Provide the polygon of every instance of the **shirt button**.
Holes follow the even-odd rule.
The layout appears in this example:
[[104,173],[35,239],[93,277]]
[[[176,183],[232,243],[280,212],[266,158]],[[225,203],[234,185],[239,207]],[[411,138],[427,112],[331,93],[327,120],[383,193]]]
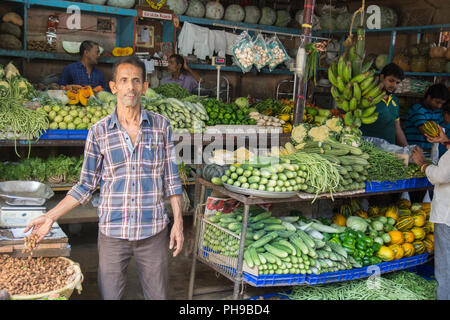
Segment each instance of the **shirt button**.
[[131,199],[132,202],[134,202],[134,199]]
[[133,172],[135,169],[135,167],[132,167]]

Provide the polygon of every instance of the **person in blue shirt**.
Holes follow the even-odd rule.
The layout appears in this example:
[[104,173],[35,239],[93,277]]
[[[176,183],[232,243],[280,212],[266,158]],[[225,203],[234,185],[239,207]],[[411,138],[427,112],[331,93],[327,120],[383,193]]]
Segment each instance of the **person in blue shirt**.
[[383,68],[380,74],[380,80],[379,85],[381,89],[386,91],[386,94],[380,102],[376,106],[376,112],[379,113],[378,118],[375,122],[369,125],[362,125],[361,130],[364,136],[381,138],[387,141],[391,144],[396,144],[400,146],[407,146],[408,144],[406,137],[401,127],[399,113],[399,102],[394,93],[401,82],[404,78],[403,70],[397,65],[393,63],[390,63]]
[[411,107],[406,116],[406,128],[405,132],[409,144],[419,146],[427,154],[431,153],[432,143],[428,142],[421,126],[427,121],[432,120],[442,127],[444,124],[444,117],[441,109],[445,102],[449,99],[450,95],[448,88],[443,84],[434,84],[427,89],[424,97],[421,102],[416,104]]
[[100,49],[98,44],[94,41],[86,40],[81,43],[80,48],[80,52],[81,60],[70,64],[64,68],[60,76],[58,83],[61,86],[63,86],[72,84],[84,86],[90,86],[94,88],[101,85],[104,90],[108,90],[108,88],[103,73],[94,66],[98,64],[98,59],[100,55]]

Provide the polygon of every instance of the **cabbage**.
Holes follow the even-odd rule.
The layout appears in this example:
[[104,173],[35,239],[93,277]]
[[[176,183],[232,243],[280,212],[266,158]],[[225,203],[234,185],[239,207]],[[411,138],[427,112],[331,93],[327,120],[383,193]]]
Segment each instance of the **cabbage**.
[[[320,30],[320,25],[319,18],[314,14],[313,13],[312,20],[313,30]],[[295,19],[301,26],[303,22],[303,10],[298,10],[296,14]]]
[[218,1],[216,4],[216,1],[209,1],[206,5],[206,18],[213,19],[218,19],[216,20],[222,19],[222,18],[224,14],[224,7]]
[[263,7],[261,14],[261,18],[260,19],[259,24],[268,25],[273,25],[275,22],[277,18],[277,16],[276,12],[272,9],[268,7]]
[[189,3],[189,5],[187,11],[186,10],[185,15],[193,17],[197,17],[202,18],[205,16],[205,7],[201,0],[190,0]]
[[346,222],[346,226],[355,231],[358,231],[365,232],[368,226],[368,224],[365,219],[358,216],[351,216],[349,217],[348,217]]
[[107,4],[107,5],[117,7],[126,8],[124,9],[129,9],[135,6],[135,1],[133,0],[109,0]]
[[187,0],[167,0],[166,4],[169,8],[171,10],[177,15],[183,15],[186,11],[188,7],[188,5]]
[[249,103],[248,99],[245,97],[240,97],[235,100],[235,104],[240,108],[245,108],[249,107],[250,104]]
[[245,18],[244,22],[246,23],[257,24],[260,18],[261,14],[259,8],[255,6],[246,6],[245,9]]
[[224,20],[226,20],[236,22],[241,22],[244,20],[245,16],[245,12],[243,8],[239,5],[235,4],[232,4],[227,7],[225,11]]
[[277,18],[275,24],[276,26],[281,27],[286,27],[289,23],[291,21],[291,17],[290,16],[289,11],[285,10],[278,10],[277,13]]

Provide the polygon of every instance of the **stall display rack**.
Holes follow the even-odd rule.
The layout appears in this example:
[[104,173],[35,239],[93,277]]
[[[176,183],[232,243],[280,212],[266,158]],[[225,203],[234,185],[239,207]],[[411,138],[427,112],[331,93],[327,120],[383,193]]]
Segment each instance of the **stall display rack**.
[[[234,282],[233,299],[235,300],[239,298],[239,286],[245,282],[251,284],[253,280],[243,273],[243,257],[245,241],[240,241],[238,256],[233,258],[219,255],[214,256],[214,252],[207,252],[204,248],[200,248],[200,241],[204,227],[204,217],[202,209],[205,203],[206,187],[225,196],[241,202],[244,206],[241,232],[239,237],[244,240],[246,236],[250,205],[276,203],[302,202],[306,200],[296,196],[285,199],[272,199],[248,196],[232,192],[222,187],[213,184],[196,175],[196,179],[201,187],[200,199],[196,206],[194,217],[194,222],[195,234],[193,256],[188,294],[188,299],[192,299],[194,287],[196,267],[197,260],[201,261],[216,271]],[[396,266],[389,264],[383,264],[384,272],[387,272],[409,267],[426,262],[427,257],[423,256],[417,256],[411,262],[398,260]],[[341,197],[347,198],[366,196],[371,196],[381,194],[397,193],[407,191],[415,191],[432,189],[430,185],[426,187],[405,189],[401,190],[390,190],[385,192],[361,193],[350,196],[346,195]],[[346,276],[347,278],[356,279],[357,277],[354,273],[360,270],[359,277],[366,276],[362,269],[349,270],[346,272],[354,272]],[[321,282],[320,278],[315,278],[311,275],[306,275],[304,281],[310,278],[311,283],[315,282]],[[293,283],[289,281],[280,283],[280,285],[289,285]],[[345,280],[339,276],[334,280],[339,281]],[[334,199],[339,198],[339,195],[334,195]],[[405,263],[402,268],[401,263]],[[235,269],[231,265],[237,266]],[[301,279],[297,279],[300,284]]]

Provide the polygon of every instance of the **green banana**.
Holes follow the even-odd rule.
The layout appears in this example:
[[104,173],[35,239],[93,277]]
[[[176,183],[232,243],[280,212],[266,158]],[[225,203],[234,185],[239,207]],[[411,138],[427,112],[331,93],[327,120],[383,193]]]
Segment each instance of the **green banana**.
[[357,106],[357,102],[358,103],[355,97],[351,98],[351,99],[349,103],[349,107],[350,111],[352,111],[356,110]]
[[339,100],[340,98],[337,87],[333,86],[332,85],[330,92],[331,90],[331,93],[333,97],[335,100]]
[[351,62],[355,61],[358,57],[356,52],[356,48],[354,45],[350,47],[349,52],[349,59]]
[[364,81],[362,80],[367,80],[365,79],[369,76],[370,72],[365,72],[367,73],[362,73],[354,77],[349,81],[351,82],[355,82],[360,83]]
[[361,100],[361,91],[358,84],[359,83],[353,82],[353,97],[356,98],[357,102],[359,103]]
[[386,92],[384,90],[383,92],[372,100],[371,104],[374,105],[378,104],[383,98],[385,96]]
[[347,61],[346,66],[345,64],[343,78],[346,83],[350,81],[352,72],[351,62],[349,61]]
[[351,112],[347,112],[344,117],[344,124],[347,126],[352,126],[353,122],[353,120]]
[[376,81],[372,82],[366,89],[362,89],[361,87],[362,93],[363,94],[361,95],[366,96],[368,92],[369,92],[376,87],[377,87],[378,83],[378,81]]
[[352,84],[349,82],[344,88],[343,95],[345,99],[350,100],[352,97]]
[[363,73],[368,71],[372,65],[374,60],[372,58],[371,60],[367,62],[364,64],[363,65],[361,68],[361,72]]
[[365,97],[369,98],[369,102],[372,98],[372,102],[374,98],[378,96],[381,92],[381,91],[378,86],[374,88],[365,95]]
[[375,78],[372,76],[373,77],[368,77],[363,80],[360,84],[360,87],[362,91],[363,91],[369,87],[374,81]]
[[337,87],[342,94],[345,90],[345,85],[342,77],[340,75],[336,78],[337,82]]
[[345,63],[344,55],[341,55],[338,61],[337,69],[338,73],[337,71],[338,76],[344,77],[344,73]]
[[350,111],[349,107],[349,103],[348,100],[343,100],[340,105],[340,108],[346,112]]
[[331,65],[328,69],[328,79],[333,86],[337,86],[337,82],[335,74],[334,74]]
[[368,117],[362,118],[361,117],[361,122],[364,124],[371,124],[375,122],[378,118],[379,113],[377,112],[372,115]]
[[361,118],[361,117],[363,113],[361,109],[357,109],[353,111],[355,117],[357,118]]
[[354,126],[359,128],[360,127],[362,122],[361,123],[361,118],[357,117],[353,118],[353,124]]
[[371,104],[368,99],[364,98],[362,98],[360,104],[360,105],[362,108],[366,108],[370,107]]
[[372,107],[365,109],[362,113],[361,118],[366,118],[370,116],[375,112],[376,108],[376,106],[372,106]]

